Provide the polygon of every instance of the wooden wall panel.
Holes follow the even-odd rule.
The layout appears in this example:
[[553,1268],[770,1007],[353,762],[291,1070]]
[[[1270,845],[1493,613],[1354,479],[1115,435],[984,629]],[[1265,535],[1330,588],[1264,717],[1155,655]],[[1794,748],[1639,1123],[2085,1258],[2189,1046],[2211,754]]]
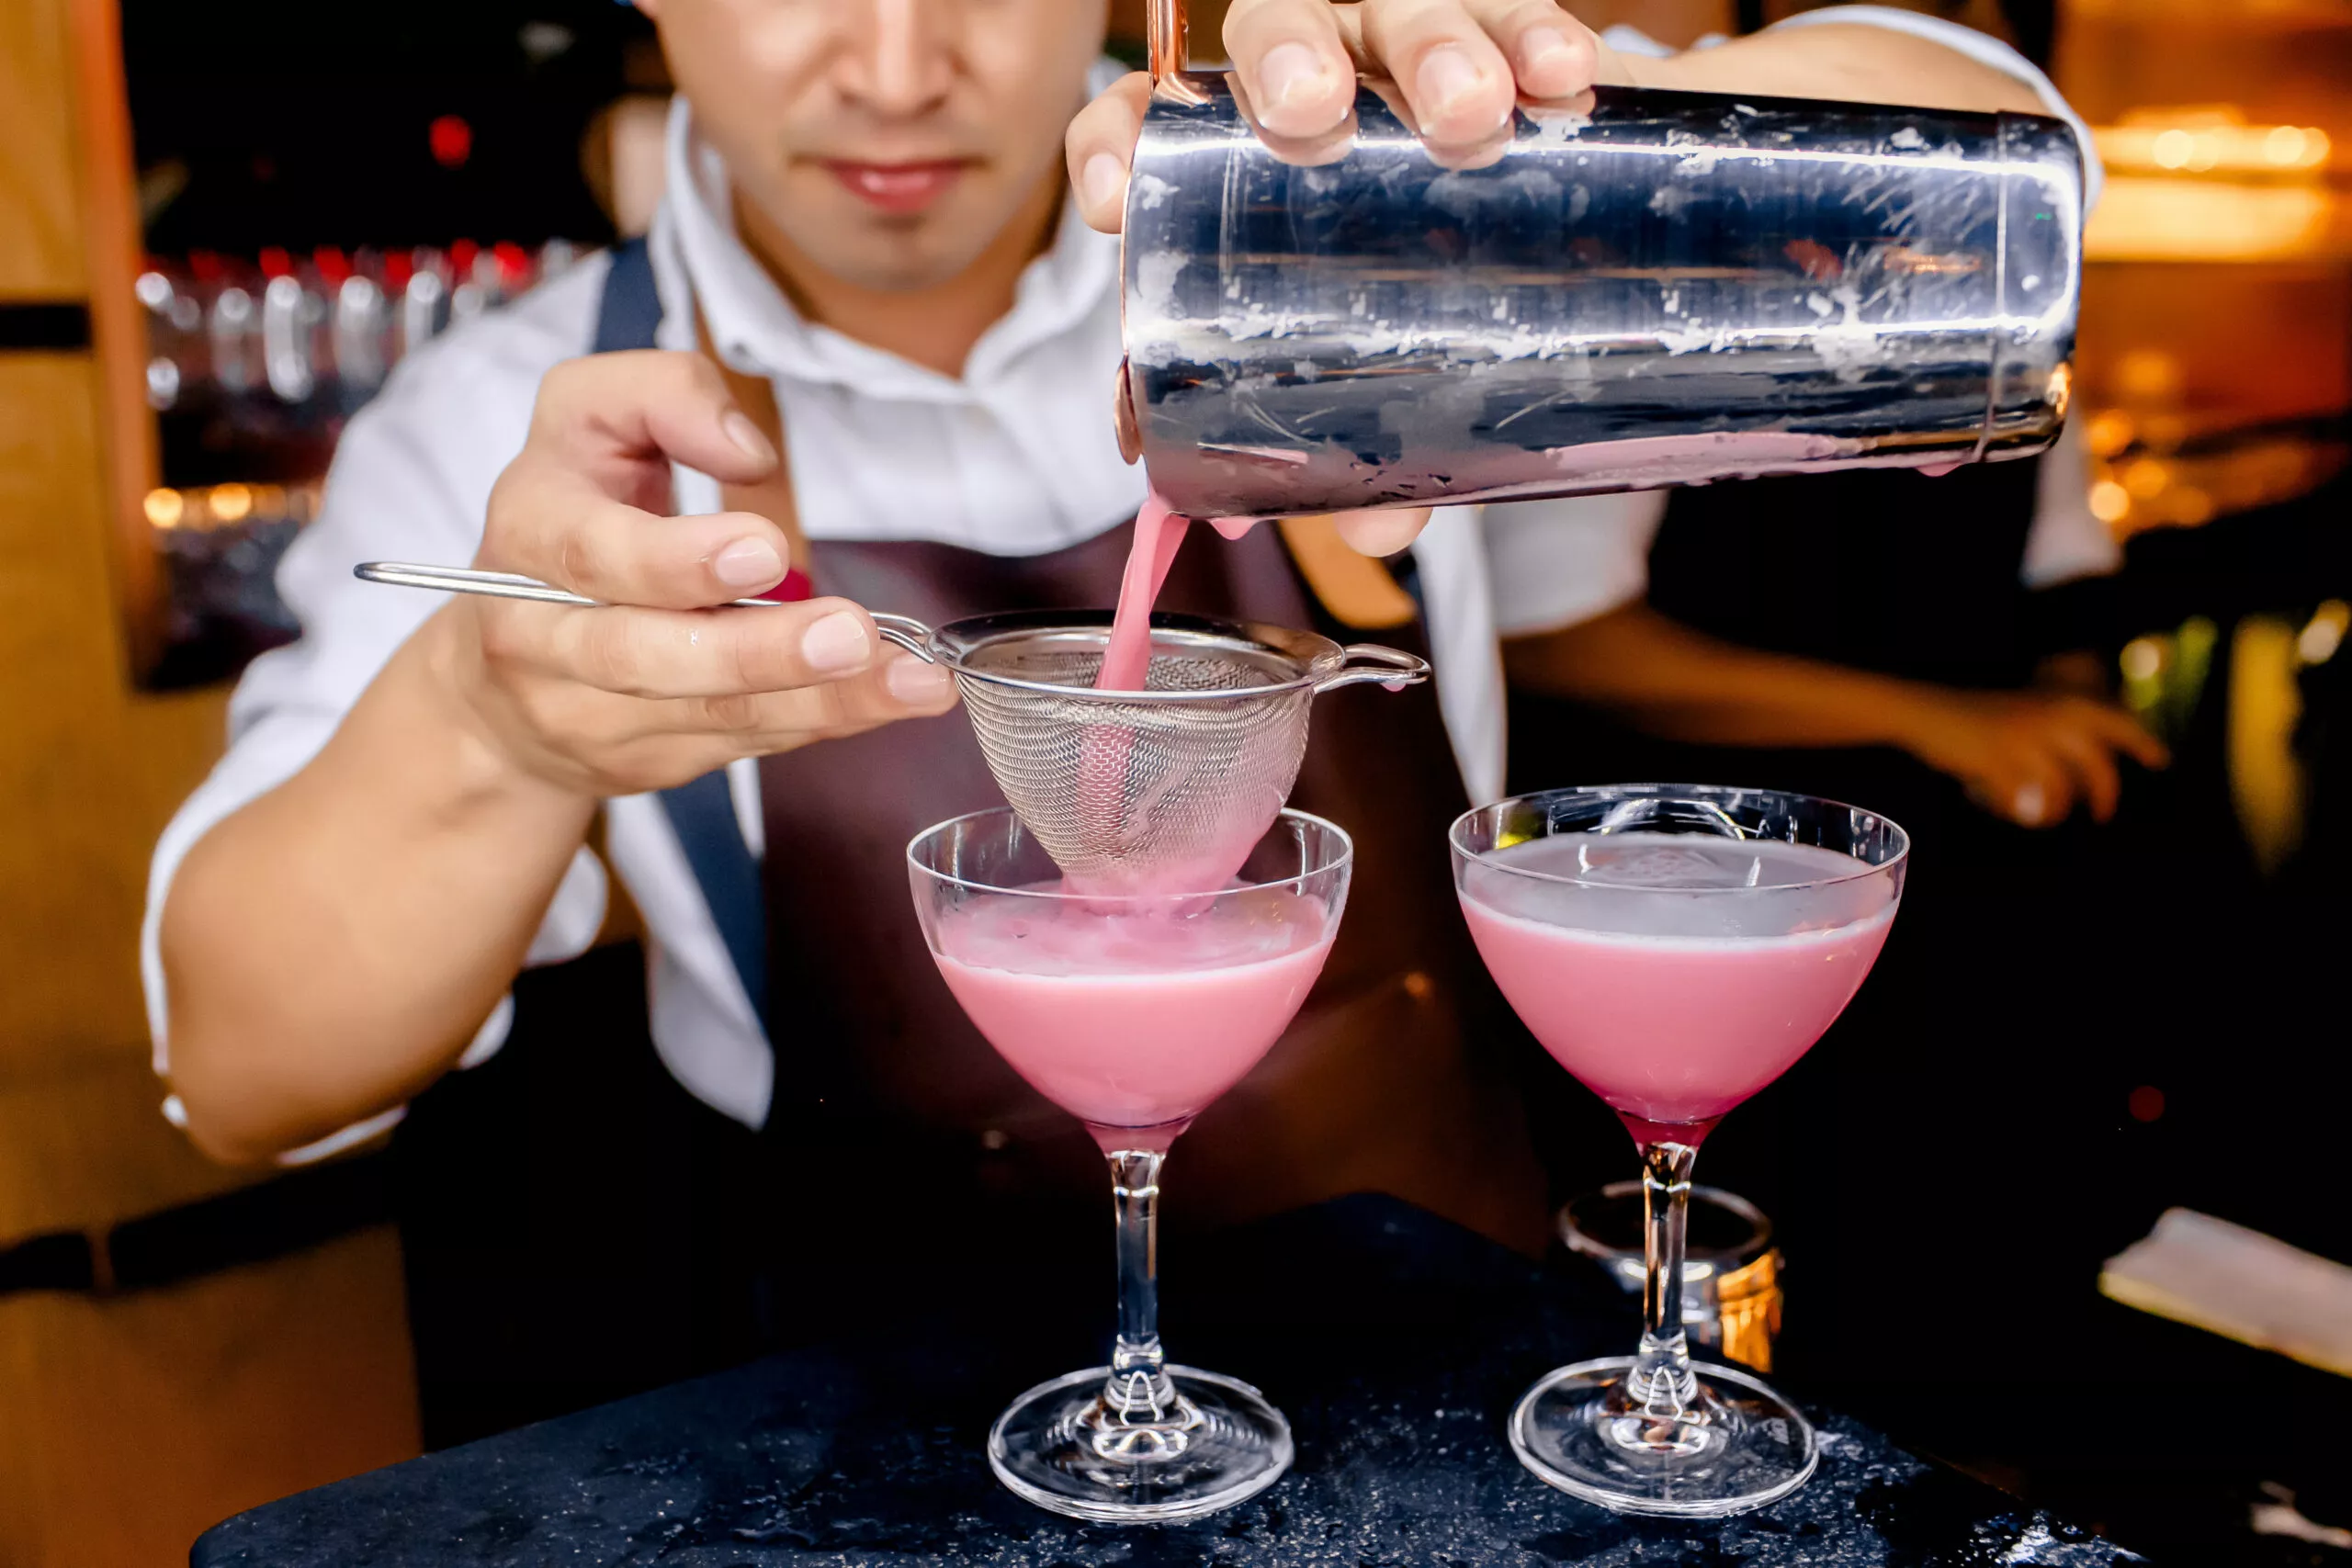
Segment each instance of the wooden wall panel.
[[84,297],[85,265],[77,197],[66,12],[55,0],[7,0],[0,6],[0,299],[76,299]]
[[0,355],[0,951],[7,968],[0,991],[0,1084],[68,1066],[88,1053],[143,1055],[145,1032],[134,956],[148,852],[173,807],[201,777],[221,742],[223,692],[148,697],[131,691],[114,607],[97,371],[88,355]]
[[53,1230],[89,1230],[216,1193],[265,1173],[227,1170],[205,1159],[158,1111],[163,1090],[143,1060],[126,1051],[94,1057],[81,1066],[22,1078],[0,1089],[0,1246],[15,1236]]
[[226,1516],[288,1494],[413,1456],[419,1445],[401,1302],[397,1237],[385,1226],[279,1262],[224,1273],[170,1289],[107,1299],[48,1294],[0,1298],[0,1563],[11,1568],[164,1568],[185,1561],[192,1538]]
[[[123,600],[153,590],[152,554],[137,510],[153,436],[135,383],[141,348],[128,288],[137,252],[111,0],[0,0],[0,298],[86,301],[96,327],[97,354],[0,354],[0,1246],[40,1230],[97,1228],[255,1179],[207,1164],[159,1116],[135,956],[146,871],[155,836],[221,745],[225,689],[161,697],[136,692],[125,649]],[[394,1235],[379,1228],[307,1253],[156,1291],[107,1298],[40,1292],[0,1298],[0,1568],[147,1568],[184,1561],[189,1540],[217,1519],[266,1500],[413,1454],[419,1440]]]

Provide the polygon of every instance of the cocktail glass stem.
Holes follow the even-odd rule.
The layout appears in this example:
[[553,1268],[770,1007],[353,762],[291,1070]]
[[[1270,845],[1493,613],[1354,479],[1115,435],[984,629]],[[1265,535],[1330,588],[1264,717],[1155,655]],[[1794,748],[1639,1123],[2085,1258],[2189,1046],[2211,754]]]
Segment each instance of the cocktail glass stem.
[[1109,1153],[1116,1222],[1118,1283],[1117,1332],[1103,1401],[1108,1410],[1123,1422],[1138,1425],[1166,1421],[1173,1413],[1176,1397],[1166,1371],[1157,1322],[1157,1226],[1159,1173],[1165,1156],[1160,1152],[1126,1150]]
[[1678,1142],[1643,1144],[1645,1249],[1644,1328],[1635,1362],[1628,1376],[1628,1392],[1648,1423],[1661,1428],[1703,1418],[1697,1407],[1698,1386],[1691,1369],[1682,1315],[1688,1200],[1697,1148]]

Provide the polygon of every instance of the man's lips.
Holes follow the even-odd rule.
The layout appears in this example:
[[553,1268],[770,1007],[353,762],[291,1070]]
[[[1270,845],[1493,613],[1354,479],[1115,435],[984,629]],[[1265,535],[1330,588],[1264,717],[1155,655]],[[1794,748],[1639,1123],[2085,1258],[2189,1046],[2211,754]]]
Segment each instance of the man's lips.
[[829,159],[824,165],[847,190],[880,210],[905,215],[923,210],[945,194],[969,165],[960,159],[883,164]]

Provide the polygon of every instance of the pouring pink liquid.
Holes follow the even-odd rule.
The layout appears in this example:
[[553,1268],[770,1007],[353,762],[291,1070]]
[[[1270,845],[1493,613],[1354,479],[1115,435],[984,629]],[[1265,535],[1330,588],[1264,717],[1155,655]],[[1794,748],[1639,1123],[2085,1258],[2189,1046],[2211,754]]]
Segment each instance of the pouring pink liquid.
[[[1192,520],[1173,513],[1157,491],[1150,492],[1136,516],[1130,556],[1124,572],[1112,632],[1094,687],[1101,691],[1144,691],[1150,658],[1150,615]],[[1227,538],[1237,538],[1258,521],[1253,517],[1211,519],[1211,525]]]
[[1337,927],[1321,898],[1271,886],[1212,899],[1143,900],[1125,905],[999,895],[970,897],[940,918],[936,957],[950,989],[984,1036],[1031,1086],[1086,1122],[1105,1148],[1164,1150],[1193,1118],[1247,1074],[1271,1049],[1311,988],[1329,952]]
[[[1151,655],[1151,615],[1191,521],[1172,512],[1155,491],[1139,510],[1111,632],[1093,686],[1099,692],[1139,692],[1147,689]],[[1128,726],[1108,722],[1091,726],[1082,737],[1078,761],[1080,800],[1083,808],[1103,813],[1114,821],[1125,812],[1147,817],[1150,804],[1127,798],[1137,734]],[[1110,893],[1184,893],[1221,887],[1230,880],[1271,818],[1271,809],[1264,819],[1239,813],[1229,843],[1221,841],[1190,862],[1158,865],[1152,880],[1129,884],[1114,880],[1084,889]],[[1212,524],[1227,537],[1237,536],[1253,519],[1222,519]]]

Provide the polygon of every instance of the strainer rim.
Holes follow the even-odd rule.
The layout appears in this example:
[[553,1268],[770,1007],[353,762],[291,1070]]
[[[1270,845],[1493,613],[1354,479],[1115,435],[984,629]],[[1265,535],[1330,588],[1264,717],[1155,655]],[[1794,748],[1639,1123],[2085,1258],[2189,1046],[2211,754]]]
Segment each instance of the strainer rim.
[[1037,629],[1105,630],[1113,612],[1099,609],[1014,611],[959,618],[932,629],[931,645],[940,662],[957,679],[1061,698],[1128,703],[1210,703],[1273,696],[1317,687],[1347,657],[1347,648],[1320,633],[1263,622],[1229,620],[1182,612],[1154,611],[1149,620],[1152,630],[1187,631],[1222,636],[1236,634],[1283,656],[1292,657],[1276,637],[1318,644],[1302,673],[1287,681],[1250,686],[1200,690],[1118,691],[1080,687],[973,669],[946,644],[956,628],[995,624],[1017,631],[1025,621]]
[[998,894],[1044,899],[1102,903],[1163,903],[1172,899],[1215,897],[1286,886],[1351,865],[1357,850],[1353,835],[1335,822],[1319,815],[1284,806],[1267,829],[1289,818],[1314,824],[1336,835],[1343,852],[1327,865],[1284,876],[1269,878],[1227,888],[1170,893],[1087,893],[1006,887],[945,874],[922,863],[914,855],[916,844],[958,824],[983,817],[1010,816],[1035,838],[1034,830],[1010,804],[978,808],[940,820],[919,830],[908,840],[903,857],[910,871],[939,884],[958,887],[978,894]]

